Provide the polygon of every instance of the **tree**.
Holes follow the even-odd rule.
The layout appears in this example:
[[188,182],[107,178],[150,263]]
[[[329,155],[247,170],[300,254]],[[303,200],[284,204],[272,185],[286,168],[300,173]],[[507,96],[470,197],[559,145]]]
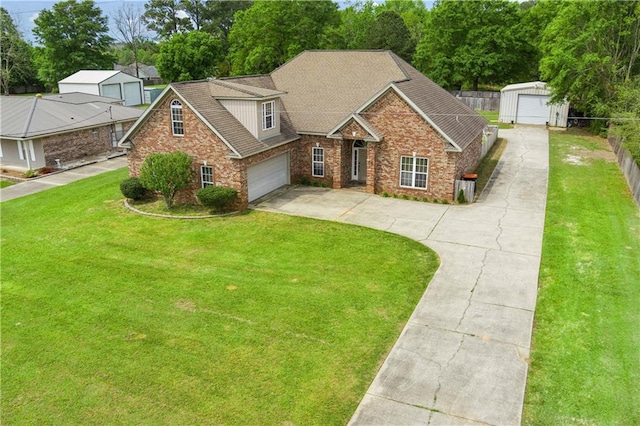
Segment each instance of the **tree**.
[[612,133],[619,137],[623,145],[631,154],[638,165],[640,165],[640,76],[637,76],[616,87],[616,98],[612,106],[613,111],[612,128]]
[[6,9],[0,7],[0,82],[0,93],[5,95],[9,93],[9,88],[16,85],[26,84],[35,80],[35,72],[33,64],[32,51],[31,46],[25,42]]
[[385,11],[392,11],[398,13],[402,19],[411,36],[412,43],[414,48],[420,41],[422,39],[424,27],[427,15],[427,10],[424,1],[418,0],[387,0],[376,8],[377,13],[379,14]]
[[125,3],[118,11],[114,18],[115,26],[119,41],[132,53],[133,59],[132,63],[135,64],[136,73],[136,77],[139,77],[139,52],[141,47],[145,40],[144,36],[146,28],[142,19],[142,13],[139,7],[134,8],[131,4]]
[[101,9],[95,6],[93,0],[84,0],[80,2],[73,0],[67,0],[54,4],[51,10],[43,10],[35,20],[35,27],[33,31],[37,40],[42,46],[37,57],[39,77],[50,86],[54,86],[61,79],[82,69],[112,69],[114,58],[109,52],[109,46],[113,40],[108,34],[107,18],[102,15]]
[[632,77],[640,74],[640,1],[621,2],[608,0],[596,2],[565,2],[553,20],[545,29],[540,46],[542,53],[540,68],[542,76],[552,87],[552,101],[570,100],[574,107],[590,115],[605,117],[609,116],[616,94],[616,88],[630,81]]
[[209,34],[201,31],[193,31],[186,34],[180,33],[174,34],[169,41],[161,44],[156,64],[159,73],[165,81],[183,81],[206,78],[216,74],[216,66],[222,58],[222,49],[221,42]]
[[160,39],[168,40],[174,34],[181,32],[185,32],[193,29],[190,18],[184,15],[183,6],[180,0],[151,0],[144,5],[145,11],[142,17],[143,21],[147,24],[148,29],[157,33]]
[[326,29],[321,47],[329,49],[365,49],[367,45],[367,35],[369,29],[374,23],[376,19],[376,4],[371,0],[367,0],[363,2],[358,1],[339,11],[340,23],[338,26],[332,26]]
[[376,18],[373,24],[368,28],[367,35],[366,47],[370,49],[386,49],[391,50],[407,61],[411,61],[415,46],[414,46],[409,32],[402,19],[398,13],[394,11],[382,11]]
[[269,72],[304,50],[318,48],[322,43],[324,30],[339,23],[339,17],[336,4],[329,0],[309,1],[296,0],[278,1],[261,0],[253,3],[251,7],[236,14],[236,20],[229,35],[230,48],[229,59],[232,64],[232,75]]
[[146,157],[140,170],[140,181],[145,188],[160,192],[168,209],[172,207],[174,198],[179,191],[188,187],[194,181],[194,174],[192,168],[193,158],[186,153],[178,151],[171,153],[153,153]]
[[516,79],[522,72],[523,57],[532,54],[520,26],[517,3],[504,0],[484,0],[461,2],[453,0],[443,0],[435,5],[428,15],[423,37],[416,50],[414,65],[438,83],[448,88],[460,89],[463,84],[471,84],[474,91],[480,83],[499,83]]

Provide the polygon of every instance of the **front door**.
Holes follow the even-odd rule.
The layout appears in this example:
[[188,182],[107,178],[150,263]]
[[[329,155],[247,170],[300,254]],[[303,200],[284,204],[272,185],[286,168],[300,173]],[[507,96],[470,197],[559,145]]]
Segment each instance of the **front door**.
[[352,177],[352,181],[353,180],[360,182],[366,182],[367,170],[367,151],[363,141],[355,141],[353,145]]

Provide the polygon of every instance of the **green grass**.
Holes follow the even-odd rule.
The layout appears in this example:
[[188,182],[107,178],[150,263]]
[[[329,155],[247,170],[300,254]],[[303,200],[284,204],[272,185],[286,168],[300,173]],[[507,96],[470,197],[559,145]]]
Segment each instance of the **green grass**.
[[346,424],[438,266],[435,254],[419,243],[395,235],[349,225],[254,211],[226,218],[187,220],[163,219],[135,215],[123,207],[118,185],[128,174],[120,170],[1,204],[2,328],[2,424]]
[[3,188],[10,186],[15,184],[16,183],[8,180],[0,180],[0,189]]
[[486,186],[506,147],[507,141],[503,138],[498,138],[482,160],[475,173],[478,175],[475,190],[476,197],[479,197]]
[[490,111],[476,110],[477,113],[481,115],[488,120],[490,125],[497,125],[499,129],[511,129],[515,127],[512,124],[508,123],[499,123],[498,121],[499,115],[499,111]]
[[640,424],[640,229],[640,215],[606,142],[602,139],[569,132],[550,132],[550,177],[538,297],[530,367],[523,420],[525,424],[545,425],[558,424],[603,425],[623,425]]

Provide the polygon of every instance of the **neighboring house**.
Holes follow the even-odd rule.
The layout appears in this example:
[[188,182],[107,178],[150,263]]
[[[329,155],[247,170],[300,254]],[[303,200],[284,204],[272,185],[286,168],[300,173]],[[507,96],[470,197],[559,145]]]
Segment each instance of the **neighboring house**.
[[120,101],[109,98],[81,93],[58,94],[60,95],[26,97],[4,96],[0,97],[0,166],[25,170],[46,167],[55,167],[61,164],[78,161],[90,156],[105,154],[118,150],[116,143],[138,118],[142,115],[142,110],[119,105]]
[[163,84],[163,81],[158,72],[156,67],[154,66],[138,63],[136,68],[136,63],[129,65],[125,66],[117,64],[114,64],[114,70],[118,70],[133,77],[137,77],[143,80],[145,85],[148,84],[154,85],[155,84]]
[[569,108],[569,103],[565,102],[560,104],[550,104],[551,90],[546,83],[538,81],[507,85],[501,91],[499,115],[499,122],[506,123],[548,125],[555,127],[567,127]]
[[131,175],[137,175],[145,158],[153,152],[183,151],[193,156],[198,182],[181,196],[193,199],[196,188],[209,185],[231,186],[239,191],[239,208],[275,189],[292,182],[313,181],[335,188],[358,186],[371,193],[386,193],[433,199],[454,200],[454,182],[464,174],[474,171],[480,160],[482,137],[487,121],[390,51],[305,51],[268,75],[171,83],[120,141],[121,146],[128,148],[128,160]]
[[58,82],[59,93],[64,93],[79,92],[123,100],[125,106],[132,106],[144,104],[143,84],[142,80],[119,71],[109,70],[82,70],[73,74]]

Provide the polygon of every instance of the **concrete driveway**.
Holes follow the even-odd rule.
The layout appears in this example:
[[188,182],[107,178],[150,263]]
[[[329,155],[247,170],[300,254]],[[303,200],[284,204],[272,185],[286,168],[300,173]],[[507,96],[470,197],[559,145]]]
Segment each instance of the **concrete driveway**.
[[120,156],[92,163],[75,168],[46,175],[7,187],[0,190],[0,201],[4,202],[63,185],[79,180],[106,172],[122,168],[127,166],[127,161],[126,156]]
[[350,421],[350,425],[470,424],[517,425],[521,420],[537,288],[545,213],[548,171],[548,133],[545,129],[523,127],[499,132],[509,142],[488,189],[476,204],[464,206],[432,204],[381,197],[349,190],[334,190],[304,187],[292,187],[258,203],[256,209],[356,224],[399,234],[419,241],[436,251],[442,260],[440,267]]

